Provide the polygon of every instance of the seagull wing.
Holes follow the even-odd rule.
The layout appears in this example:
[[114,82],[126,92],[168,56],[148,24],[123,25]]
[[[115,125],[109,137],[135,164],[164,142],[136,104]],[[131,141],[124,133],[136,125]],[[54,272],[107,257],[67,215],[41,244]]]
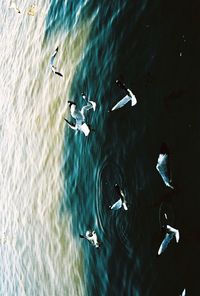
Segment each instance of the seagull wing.
[[79,130],[83,132],[85,136],[88,136],[90,132],[90,130],[87,124],[85,123],[82,124],[82,125],[78,127]]
[[158,251],[158,255],[159,255],[165,251],[168,246],[168,245],[173,238],[174,237],[174,233],[166,233],[165,237],[162,242]]
[[169,168],[169,158],[167,154],[159,154],[158,161],[156,167],[156,168],[163,180],[166,186],[170,187],[170,188],[174,189],[174,188],[171,184]]
[[56,57],[58,50],[58,46],[55,51],[53,53],[50,60],[50,65],[53,66],[55,57]]
[[177,243],[179,242],[180,236],[179,230],[172,227],[168,225],[167,226],[167,230],[174,235]]
[[176,230],[175,236],[177,244],[179,242],[180,236],[179,230]]
[[96,103],[92,101],[88,101],[87,104],[88,105],[83,106],[81,110],[81,113],[84,117],[86,114],[86,112],[92,109],[95,111],[96,107]]
[[53,66],[54,64],[54,62],[55,56],[52,56],[50,60],[50,66]]
[[112,111],[116,110],[120,108],[121,108],[130,101],[131,101],[131,97],[128,95],[127,95],[124,97],[115,105],[114,106],[111,110]]
[[59,76],[63,77],[63,76],[60,72],[56,71],[55,70],[55,74],[57,74]]
[[71,123],[66,119],[64,117],[64,119],[67,123],[69,127],[75,130],[77,130],[77,126],[76,126],[72,123]]
[[135,96],[130,89],[127,89],[128,92],[130,97],[131,97],[131,106],[132,106],[136,105],[137,101],[136,97]]
[[125,200],[122,204],[125,211],[129,210],[128,209],[126,201]]
[[184,289],[181,295],[181,296],[185,296],[186,294],[186,289]]
[[122,190],[121,188],[120,190],[120,194],[122,197],[124,201],[125,199],[125,195]]
[[95,112],[96,109],[96,102],[92,101],[88,101],[90,104],[91,102],[92,107]]
[[117,210],[121,208],[122,206],[122,199],[120,198],[119,200],[112,205],[110,209],[113,210]]
[[122,202],[122,205],[125,211],[126,210],[127,211],[128,210],[127,203],[125,196],[125,195],[122,190],[123,189],[120,189],[120,193]]

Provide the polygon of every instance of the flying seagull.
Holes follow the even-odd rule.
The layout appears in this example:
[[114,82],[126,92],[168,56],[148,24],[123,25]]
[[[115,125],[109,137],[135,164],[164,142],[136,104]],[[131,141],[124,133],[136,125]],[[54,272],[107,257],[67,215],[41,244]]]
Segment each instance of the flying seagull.
[[55,51],[53,53],[50,60],[50,65],[52,72],[62,77],[64,76],[60,73],[61,72],[56,71],[56,67],[54,65],[54,61],[56,56],[58,52],[58,46]]
[[116,185],[115,183],[115,189],[118,196],[120,197],[119,200],[118,200],[111,206],[110,207],[111,210],[117,210],[123,207],[125,209],[123,210],[128,210],[126,198],[125,200],[125,196],[123,192],[117,183]]
[[175,189],[174,188],[171,183],[172,183],[171,179],[170,178],[170,174],[169,157],[169,151],[166,145],[167,144],[162,144],[160,152],[157,163],[156,168],[163,180],[166,186],[170,187],[171,189]]
[[[94,112],[96,108],[96,103],[92,101],[88,100],[86,105],[82,107],[82,109],[81,110],[77,110],[77,106],[75,102],[69,101],[68,102],[70,109],[71,116],[75,119],[76,123],[75,124],[70,122],[65,118],[65,120],[69,126],[71,128],[82,132],[86,135],[84,136],[88,136],[91,130],[90,126],[87,123],[86,125],[85,118],[86,112],[93,108]],[[84,94],[82,94],[83,99],[86,100],[86,95]]]
[[165,225],[167,226],[163,226],[163,227],[165,231],[165,236],[160,246],[158,251],[158,255],[160,255],[165,251],[168,246],[168,245],[173,238],[175,237],[176,243],[178,243],[180,238],[179,230],[174,228],[169,225]]
[[87,230],[85,236],[80,234],[80,236],[79,234],[80,238],[83,238],[87,240],[96,248],[100,248],[100,242],[98,240],[97,235],[95,231]]
[[119,102],[112,107],[111,111],[113,111],[123,107],[125,105],[130,101],[131,101],[131,106],[132,106],[136,105],[137,101],[135,96],[130,89],[127,88],[124,83],[123,84],[120,80],[116,80],[116,84],[126,92],[126,96],[122,98]]

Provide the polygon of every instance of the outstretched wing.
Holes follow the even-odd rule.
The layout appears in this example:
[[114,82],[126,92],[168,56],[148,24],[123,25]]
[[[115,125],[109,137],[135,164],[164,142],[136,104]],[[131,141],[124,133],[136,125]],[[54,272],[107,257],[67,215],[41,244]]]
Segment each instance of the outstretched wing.
[[122,204],[125,211],[129,210],[128,209],[126,201],[125,200]]
[[167,225],[167,231],[168,231],[173,234],[175,235],[176,242],[178,243],[180,238],[180,235],[179,230],[174,228],[169,225]]
[[177,243],[179,242],[180,236],[179,230],[176,230],[175,234],[175,238]]
[[158,161],[156,167],[156,168],[163,180],[166,186],[170,187],[170,188],[174,189],[174,187],[170,184],[171,182],[170,178],[169,163],[169,158],[167,154],[159,154]]
[[69,122],[65,117],[64,119],[67,123],[69,127],[75,130],[77,130],[77,128],[74,124]]
[[112,111],[116,110],[117,109],[121,108],[130,101],[131,101],[131,97],[128,95],[127,95],[124,97],[115,105],[114,106],[111,110]]
[[182,296],[186,296],[186,289],[184,289],[181,295]]
[[173,233],[166,233],[165,237],[162,242],[158,251],[158,255],[159,255],[165,251],[168,246],[168,245],[172,239],[173,239],[174,235]]
[[54,64],[54,60],[56,56],[58,51],[58,46],[55,51],[53,53],[50,60],[50,65],[53,66]]
[[55,71],[55,75],[56,74],[59,76],[63,77],[63,75],[59,72]]
[[88,100],[87,105],[83,106],[81,110],[81,114],[84,116],[86,115],[86,112],[92,109],[95,111],[96,107],[96,103],[93,101],[89,101]]
[[136,105],[137,101],[136,97],[129,88],[128,90],[127,88],[128,93],[131,98],[131,106],[132,106]]
[[90,132],[90,130],[87,124],[85,123],[81,124],[83,125],[78,126],[78,129],[83,132],[85,136],[88,136]]
[[113,210],[117,210],[121,208],[122,206],[122,199],[120,198],[119,200],[112,205],[110,209]]

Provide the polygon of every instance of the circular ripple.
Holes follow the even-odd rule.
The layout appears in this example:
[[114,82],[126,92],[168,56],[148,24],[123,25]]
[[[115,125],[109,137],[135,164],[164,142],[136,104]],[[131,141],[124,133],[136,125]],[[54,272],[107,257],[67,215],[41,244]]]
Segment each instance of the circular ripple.
[[119,165],[114,161],[108,157],[104,159],[104,160],[100,168],[97,172],[96,181],[96,209],[98,224],[108,241],[112,241],[117,238],[127,250],[132,253],[132,247],[129,240],[129,233],[132,232],[133,217],[131,208],[127,211],[120,209],[117,211],[112,211],[109,209],[109,205],[112,205],[117,199],[116,193],[114,189],[114,184],[118,184],[123,190],[127,198],[127,202],[129,203],[128,192],[124,185],[125,185],[124,175],[123,171]]

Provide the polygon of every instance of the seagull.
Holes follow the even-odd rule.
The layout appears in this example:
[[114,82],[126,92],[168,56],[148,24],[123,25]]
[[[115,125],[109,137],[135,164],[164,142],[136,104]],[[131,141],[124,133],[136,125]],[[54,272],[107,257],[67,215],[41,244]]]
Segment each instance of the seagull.
[[179,230],[174,228],[169,225],[165,225],[167,226],[163,226],[164,229],[166,233],[164,238],[160,246],[158,251],[158,255],[160,255],[165,251],[168,246],[168,245],[173,238],[175,237],[176,243],[178,243],[180,238]]
[[13,8],[16,12],[20,14],[21,12],[17,6],[15,1],[11,1],[10,8]]
[[[77,106],[75,102],[69,101],[68,102],[70,109],[71,116],[76,120],[76,124],[74,124],[70,122],[65,118],[64,120],[66,121],[70,128],[83,132],[85,136],[88,136],[91,130],[90,126],[86,124],[85,119],[86,112],[93,108],[94,112],[96,108],[96,104],[94,101],[88,100],[86,105],[82,107],[82,109],[81,110],[77,110]],[[83,99],[86,100],[86,95],[84,94],[82,94]]]
[[127,211],[128,209],[127,204],[127,200],[126,202],[125,196],[123,192],[120,188],[118,184],[115,184],[115,189],[118,195],[119,196],[120,196],[119,200],[117,201],[111,206],[110,207],[111,210],[117,210],[121,208],[122,207]]
[[79,236],[82,238],[86,239],[87,240],[96,248],[100,248],[100,242],[98,240],[97,235],[95,231],[87,230],[85,236],[80,234]]
[[126,96],[122,98],[119,102],[112,107],[111,111],[113,111],[123,107],[125,105],[130,101],[131,101],[131,106],[132,106],[136,105],[137,101],[136,97],[135,96],[130,89],[126,88],[125,84],[120,81],[121,80],[116,80],[116,84],[126,92]]
[[50,65],[51,69],[53,72],[54,73],[62,77],[64,76],[60,73],[61,72],[56,71],[56,67],[54,65],[54,60],[58,52],[58,46],[55,51],[53,53],[50,60]]
[[170,180],[170,175],[169,158],[169,151],[166,145],[167,144],[162,144],[160,153],[158,159],[157,163],[156,168],[163,180],[166,186],[170,187],[171,189],[175,189],[174,188],[171,183],[172,183],[171,178]]
[[186,294],[186,290],[185,288],[180,296],[185,296]]

